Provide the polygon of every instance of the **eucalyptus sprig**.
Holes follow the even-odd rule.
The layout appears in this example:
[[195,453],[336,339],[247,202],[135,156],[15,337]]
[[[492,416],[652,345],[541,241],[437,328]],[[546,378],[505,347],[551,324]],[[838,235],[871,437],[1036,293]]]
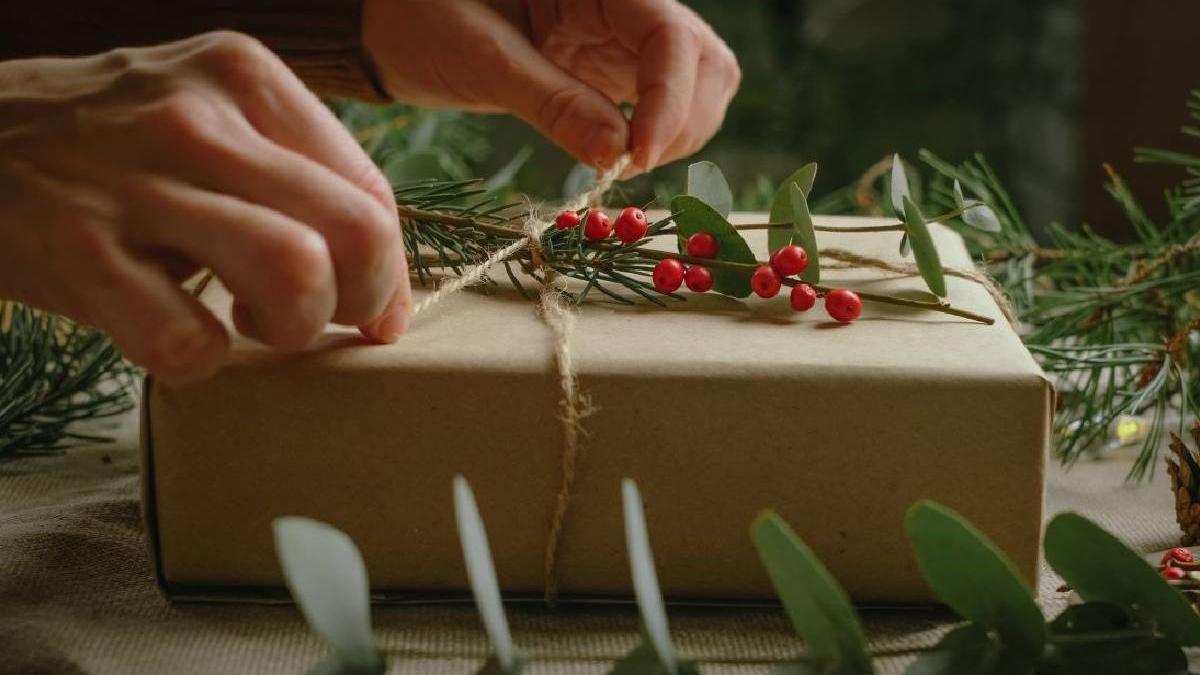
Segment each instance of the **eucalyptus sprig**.
[[[1143,559],[1090,520],[1069,512],[1053,518],[1045,532],[1046,559],[1083,599],[1047,622],[1027,584],[1003,552],[955,510],[924,500],[908,510],[906,526],[921,572],[935,595],[964,620],[932,646],[911,649],[872,651],[850,597],[816,555],[779,515],[767,510],[752,523],[749,534],[787,615],[806,648],[797,658],[772,665],[774,675],[871,675],[879,657],[915,656],[905,675],[1058,675],[1117,672],[1123,675],[1186,675],[1188,663],[1182,647],[1200,645],[1200,618],[1188,600]],[[308,623],[330,643],[331,653],[311,673],[371,675],[387,671],[386,658],[376,648],[370,625],[368,586],[363,560],[348,536],[328,526],[305,518],[285,517],[275,521],[276,546],[289,587]],[[698,665],[681,657],[671,638],[667,610],[660,591],[641,496],[634,482],[626,479],[621,486],[626,542],[634,595],[641,619],[642,640],[607,671],[613,675],[699,675]],[[461,476],[454,479],[455,514],[468,578],[491,650],[477,672],[483,675],[519,675],[538,657],[518,651],[509,630],[484,525],[470,488]]]
[[[656,262],[669,257],[708,268],[713,274],[714,290],[736,298],[751,295],[749,278],[765,262],[756,258],[740,232],[767,228],[769,241],[780,246],[795,242],[804,247],[809,254],[809,267],[796,279],[784,279],[784,284],[808,283],[821,295],[834,289],[820,283],[820,252],[817,231],[857,232],[897,231],[913,242],[917,267],[934,297],[928,301],[856,290],[861,300],[938,312],[990,325],[995,319],[955,306],[941,298],[947,294],[941,263],[923,215],[913,202],[907,200],[904,220],[894,224],[853,227],[816,226],[808,209],[808,196],[817,172],[815,163],[800,169],[779,187],[769,223],[737,227],[727,219],[732,200],[724,177],[716,166],[703,161],[689,168],[688,194],[673,198],[670,215],[649,225],[646,238],[628,244],[587,240],[580,229],[548,229],[541,237],[540,246],[524,250],[502,264],[517,290],[525,292],[517,272],[544,284],[552,274],[584,281],[583,288],[566,293],[575,304],[583,301],[594,290],[621,304],[633,304],[635,296],[661,306],[668,300],[685,300],[683,295],[661,292],[649,281]],[[440,182],[424,181],[395,189],[402,226],[416,276],[423,283],[430,281],[436,267],[460,273],[468,266],[480,264],[493,252],[527,235],[521,225],[528,215],[526,208],[496,200],[471,181]],[[682,252],[685,239],[701,231],[712,235],[720,246],[716,258],[698,258],[648,247],[652,237],[675,237]],[[943,222],[974,209],[988,209],[983,203],[962,204],[935,219]]]

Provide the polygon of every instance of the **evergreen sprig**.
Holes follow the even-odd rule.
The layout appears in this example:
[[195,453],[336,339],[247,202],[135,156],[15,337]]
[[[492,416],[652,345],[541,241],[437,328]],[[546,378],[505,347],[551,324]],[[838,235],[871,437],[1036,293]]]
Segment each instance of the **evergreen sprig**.
[[106,437],[81,432],[73,425],[78,421],[113,417],[127,412],[134,407],[135,372],[104,335],[61,318],[12,303],[0,302],[0,459],[26,455],[56,452],[77,443],[104,441]]
[[[1136,160],[1183,166],[1188,177],[1167,192],[1168,217],[1155,223],[1111,166],[1107,190],[1123,210],[1134,240],[1120,243],[1100,235],[1085,225],[1076,232],[1056,224],[1047,228],[1045,244],[1034,237],[994,172],[981,155],[956,167],[925,150],[920,157],[939,174],[929,191],[932,204],[951,204],[949,182],[959,180],[993,208],[1003,226],[998,233],[961,229],[975,254],[1001,283],[1024,324],[1023,339],[1048,372],[1056,375],[1059,394],[1057,454],[1068,465],[1110,437],[1113,428],[1124,415],[1145,416],[1148,430],[1129,476],[1145,478],[1156,464],[1170,412],[1178,418],[1179,434],[1196,411],[1200,395],[1200,343],[1195,338],[1200,320],[1200,155],[1176,151],[1139,149]],[[1188,104],[1193,117],[1200,126],[1200,93],[1193,91]],[[1189,137],[1200,138],[1200,129],[1193,125],[1182,130]]]

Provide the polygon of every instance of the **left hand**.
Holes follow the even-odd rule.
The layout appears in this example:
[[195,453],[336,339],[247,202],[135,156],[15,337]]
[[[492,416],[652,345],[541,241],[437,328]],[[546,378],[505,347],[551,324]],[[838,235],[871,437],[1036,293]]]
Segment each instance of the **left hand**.
[[[414,104],[511,113],[525,120],[583,162],[608,167],[626,148],[632,152],[634,173],[695,153],[716,133],[742,76],[732,51],[698,15],[675,0],[366,0],[364,4],[364,41],[390,94]],[[637,103],[632,120],[628,124],[616,104]]]

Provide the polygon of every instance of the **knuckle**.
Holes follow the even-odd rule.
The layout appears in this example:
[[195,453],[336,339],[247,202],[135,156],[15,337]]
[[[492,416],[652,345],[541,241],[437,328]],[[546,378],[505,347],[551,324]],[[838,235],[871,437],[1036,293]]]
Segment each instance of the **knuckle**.
[[100,284],[111,286],[115,280],[112,273],[117,269],[117,250],[112,236],[108,229],[86,214],[75,211],[69,211],[56,217],[49,227],[51,245],[54,249],[55,255],[61,255],[64,259],[78,262],[85,261],[89,268],[94,269],[101,277]]
[[382,265],[390,257],[394,243],[398,238],[398,230],[394,218],[389,218],[382,208],[367,197],[363,197],[358,205],[350,208],[347,213],[347,221],[340,229],[340,244],[344,250],[336,252],[347,264],[373,271]]
[[325,293],[330,280],[328,248],[324,239],[315,231],[304,229],[294,229],[283,234],[274,236],[272,241],[268,241],[265,259],[272,262],[275,292],[282,301],[289,303],[302,302]]
[[218,78],[241,84],[258,82],[266,78],[275,65],[277,58],[265,45],[256,39],[247,35],[231,31],[219,31],[211,34],[206,47],[197,54],[197,59]]
[[150,122],[158,129],[166,133],[173,139],[188,141],[208,138],[213,120],[213,111],[210,103],[200,93],[184,88],[164,96],[150,107],[149,112]]

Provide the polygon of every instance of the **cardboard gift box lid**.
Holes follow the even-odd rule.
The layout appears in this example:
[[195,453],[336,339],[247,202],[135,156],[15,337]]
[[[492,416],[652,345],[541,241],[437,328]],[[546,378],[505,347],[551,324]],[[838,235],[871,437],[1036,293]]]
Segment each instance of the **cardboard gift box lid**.
[[[748,536],[750,522],[761,509],[773,508],[792,524],[857,601],[918,602],[930,600],[903,533],[903,514],[916,499],[932,498],[960,511],[997,542],[1031,583],[1036,582],[1043,503],[1043,468],[1051,436],[1053,389],[984,288],[969,280],[949,277],[949,299],[956,305],[997,319],[991,326],[941,314],[871,303],[853,325],[835,324],[818,306],[808,313],[792,313],[786,298],[737,300],[709,293],[663,308],[588,301],[579,311],[571,345],[580,383],[593,405],[554,576],[567,598],[630,595],[622,529],[619,479],[630,476],[640,484],[662,587],[670,599],[772,599],[773,593]],[[145,510],[158,577],[168,595],[260,597],[281,586],[270,521],[286,514],[316,517],[347,531],[362,549],[375,590],[394,598],[461,591],[467,585],[453,520],[451,478],[461,473],[472,483],[489,533],[501,585],[511,594],[541,594],[548,526],[562,478],[563,436],[551,333],[529,302],[504,283],[458,294],[416,319],[409,332],[395,345],[368,345],[351,330],[331,327],[315,352],[284,356],[235,337],[234,364],[209,381],[183,389],[148,386],[143,425]],[[869,291],[929,298],[921,280],[861,269],[826,269],[821,281]],[[898,262],[897,235],[821,233],[822,244]],[[962,242],[950,229],[932,225],[944,266],[966,268],[971,264]],[[205,301],[227,316],[229,299],[218,286],[205,292]],[[823,224],[870,225],[878,220],[823,217]],[[750,231],[749,243],[764,258],[765,232]],[[742,222],[763,221],[762,214],[737,214]]]

